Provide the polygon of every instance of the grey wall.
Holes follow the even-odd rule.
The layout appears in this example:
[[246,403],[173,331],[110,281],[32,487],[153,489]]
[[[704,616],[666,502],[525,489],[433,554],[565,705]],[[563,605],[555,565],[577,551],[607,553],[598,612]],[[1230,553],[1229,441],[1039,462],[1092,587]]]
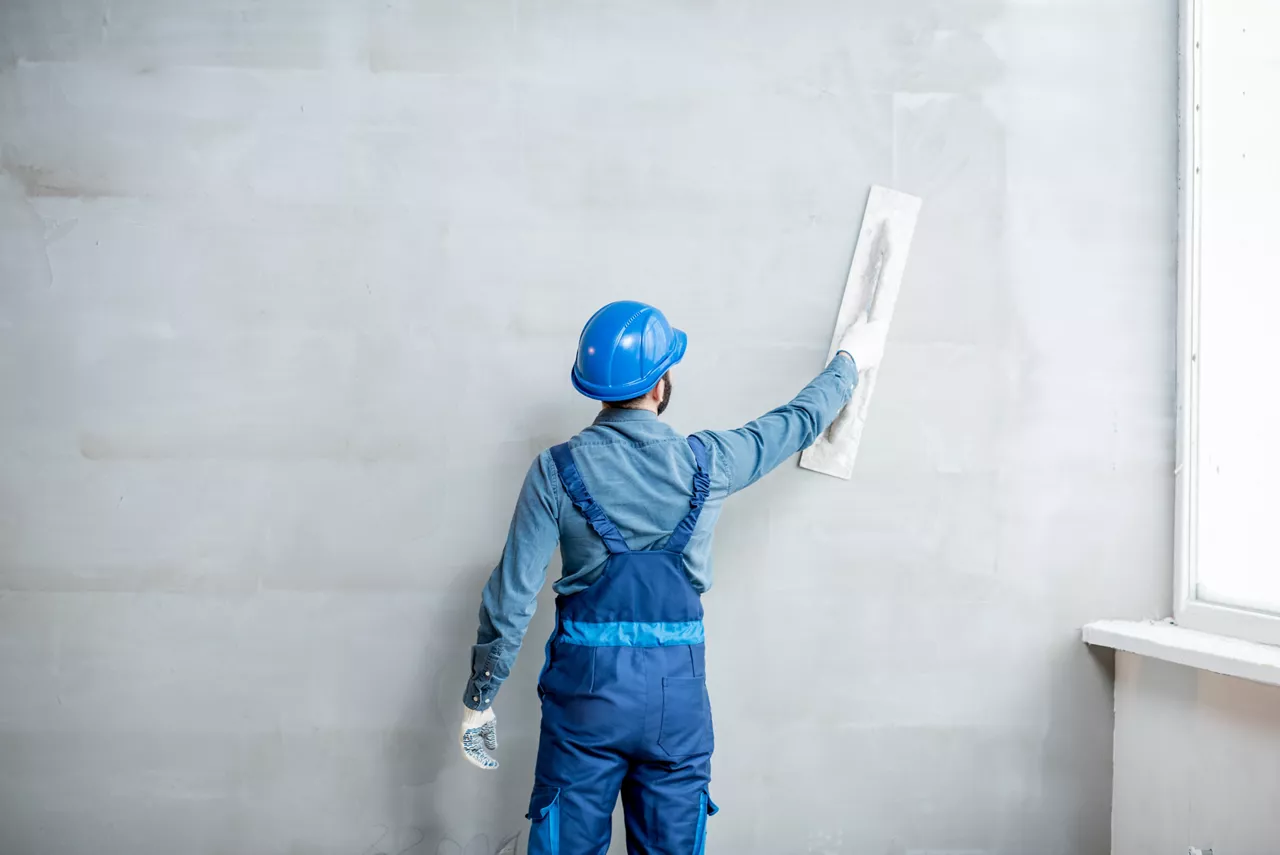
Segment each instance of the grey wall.
[[499,700],[503,770],[486,776],[463,764],[453,743],[479,588],[496,558],[517,486],[531,457],[593,416],[566,381],[577,330],[594,307],[622,296],[658,302],[692,339],[670,418],[679,429],[733,426],[786,399],[821,367],[869,183],[885,183],[927,199],[854,481],[784,469],[728,505],[717,539],[718,586],[707,600],[718,738],[712,852],[1097,854],[1108,852],[1112,711],[1110,671],[1077,638],[1089,618],[1160,615],[1169,601],[1175,283],[1175,4],[1166,0],[681,2],[252,2],[248,0],[3,0],[0,24],[0,853],[281,853],[489,855],[522,830],[538,723],[533,687],[549,612],[540,610],[516,674]]
[[1120,652],[1117,657],[1114,801],[1113,827],[1115,855],[1160,855],[1183,852],[1192,845],[1228,855],[1273,855],[1280,835],[1280,705],[1280,689]]

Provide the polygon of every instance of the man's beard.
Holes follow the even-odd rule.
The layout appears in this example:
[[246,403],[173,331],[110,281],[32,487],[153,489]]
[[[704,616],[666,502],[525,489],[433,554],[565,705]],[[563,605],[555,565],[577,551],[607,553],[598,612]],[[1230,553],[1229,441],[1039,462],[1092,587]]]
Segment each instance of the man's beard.
[[662,415],[668,407],[672,392],[672,384],[669,374],[663,377],[665,381],[665,386],[663,396],[657,408],[657,414]]

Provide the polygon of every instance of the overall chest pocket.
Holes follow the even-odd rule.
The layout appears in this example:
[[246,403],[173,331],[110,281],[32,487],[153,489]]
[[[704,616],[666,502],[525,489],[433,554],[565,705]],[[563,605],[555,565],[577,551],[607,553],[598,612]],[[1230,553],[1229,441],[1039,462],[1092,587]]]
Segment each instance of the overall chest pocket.
[[670,757],[683,757],[704,753],[711,753],[714,747],[713,727],[708,693],[704,677],[690,678],[664,678],[663,683],[661,720],[658,744]]

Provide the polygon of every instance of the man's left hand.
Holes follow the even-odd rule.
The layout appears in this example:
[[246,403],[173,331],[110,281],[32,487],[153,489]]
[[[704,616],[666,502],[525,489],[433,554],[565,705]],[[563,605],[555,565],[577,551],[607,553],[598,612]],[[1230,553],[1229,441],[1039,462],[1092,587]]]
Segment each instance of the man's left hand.
[[488,752],[495,751],[498,746],[496,734],[496,716],[492,708],[482,711],[475,710],[465,707],[460,734],[460,747],[465,758],[474,765],[482,769],[489,770],[498,768],[499,764]]

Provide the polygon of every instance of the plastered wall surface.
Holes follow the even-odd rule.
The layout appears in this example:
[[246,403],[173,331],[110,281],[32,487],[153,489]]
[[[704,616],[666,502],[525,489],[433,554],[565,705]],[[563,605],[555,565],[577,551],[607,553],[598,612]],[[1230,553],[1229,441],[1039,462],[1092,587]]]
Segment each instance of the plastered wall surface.
[[787,399],[822,366],[868,185],[878,182],[925,198],[878,391],[851,483],[788,466],[728,504],[717,534],[717,585],[707,600],[710,678],[718,737],[710,852],[1065,855],[1109,852],[1112,708],[1110,671],[1079,642],[1078,626],[1097,617],[1154,617],[1168,609],[1173,465],[1176,9],[1166,0],[1015,2],[334,2],[3,0],[0,19],[0,853],[491,855],[523,830],[538,724],[533,686],[550,620],[547,597],[499,706],[502,771],[486,775],[465,765],[453,744],[480,586],[496,559],[519,482],[533,454],[589,422],[594,408],[567,384],[580,323],[602,302],[624,296],[657,302],[691,337],[669,418],[679,430],[734,426]]
[[1185,851],[1189,846],[1242,855],[1272,855],[1280,838],[1280,817],[1275,809],[1280,788],[1280,688],[1233,678],[1124,653],[1117,653],[1113,852],[1117,855],[1143,855]]

